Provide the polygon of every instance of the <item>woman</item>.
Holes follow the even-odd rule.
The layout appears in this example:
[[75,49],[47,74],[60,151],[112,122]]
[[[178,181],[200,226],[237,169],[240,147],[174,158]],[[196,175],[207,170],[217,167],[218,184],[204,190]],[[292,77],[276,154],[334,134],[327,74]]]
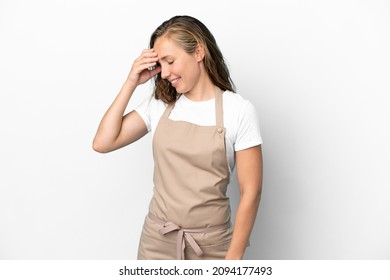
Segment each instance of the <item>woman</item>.
[[[138,259],[242,259],[244,254],[255,219],[261,195],[262,167],[261,138],[256,118],[256,113],[252,104],[235,93],[227,66],[212,34],[199,20],[188,16],[175,16],[158,27],[151,37],[149,49],[143,51],[133,64],[130,72],[118,95],[102,119],[93,142],[94,150],[104,153],[112,151],[132,143],[151,131],[153,135],[153,155],[155,163],[154,176],[154,192],[145,221],[139,244]],[[137,86],[155,77],[154,98],[148,98],[132,112],[124,115],[126,107]],[[226,191],[231,173],[235,166],[240,190],[240,200],[233,229],[230,223],[230,206]]]

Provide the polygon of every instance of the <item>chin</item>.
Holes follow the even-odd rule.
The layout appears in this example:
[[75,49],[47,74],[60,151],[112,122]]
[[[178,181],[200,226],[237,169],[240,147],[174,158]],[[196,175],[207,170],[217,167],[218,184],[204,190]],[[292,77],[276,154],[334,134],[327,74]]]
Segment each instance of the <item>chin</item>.
[[184,90],[179,88],[175,88],[177,93],[179,94],[183,94],[187,92],[187,91]]

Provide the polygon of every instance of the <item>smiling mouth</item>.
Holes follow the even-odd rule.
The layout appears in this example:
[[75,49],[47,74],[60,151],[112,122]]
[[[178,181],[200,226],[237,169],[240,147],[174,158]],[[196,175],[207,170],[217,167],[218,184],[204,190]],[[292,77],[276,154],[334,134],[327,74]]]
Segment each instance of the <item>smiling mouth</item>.
[[170,83],[174,86],[180,79],[181,78],[175,78],[177,79],[170,80]]

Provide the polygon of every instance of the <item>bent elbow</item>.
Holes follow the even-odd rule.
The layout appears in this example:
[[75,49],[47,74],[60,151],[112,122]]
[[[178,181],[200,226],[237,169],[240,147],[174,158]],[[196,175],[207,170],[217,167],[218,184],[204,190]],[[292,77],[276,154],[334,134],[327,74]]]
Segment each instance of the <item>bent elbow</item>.
[[94,138],[92,145],[93,150],[99,153],[107,153],[111,150],[108,149],[98,141],[95,139]]

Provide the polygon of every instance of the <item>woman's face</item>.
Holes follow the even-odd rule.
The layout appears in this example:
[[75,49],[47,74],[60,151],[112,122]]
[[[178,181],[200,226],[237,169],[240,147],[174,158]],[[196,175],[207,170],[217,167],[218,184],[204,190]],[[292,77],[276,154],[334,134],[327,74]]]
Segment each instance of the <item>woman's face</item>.
[[178,93],[187,93],[194,89],[198,83],[201,76],[201,63],[202,59],[196,53],[189,54],[173,40],[163,36],[156,40],[153,48],[156,52],[161,66],[161,77],[170,82],[173,87],[175,87]]

